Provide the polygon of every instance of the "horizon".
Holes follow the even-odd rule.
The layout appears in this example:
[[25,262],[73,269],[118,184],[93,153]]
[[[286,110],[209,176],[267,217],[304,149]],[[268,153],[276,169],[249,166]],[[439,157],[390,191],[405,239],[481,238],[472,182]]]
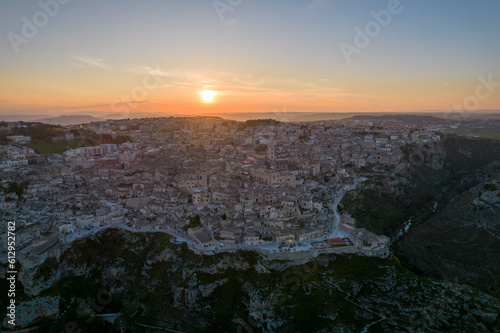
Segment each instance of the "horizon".
[[273,119],[282,122],[311,122],[347,119],[358,116],[372,116],[376,117],[391,116],[424,116],[444,119],[451,121],[460,122],[466,120],[492,120],[496,121],[500,120],[500,110],[478,110],[472,113],[461,112],[446,110],[421,110],[417,111],[407,112],[402,111],[398,112],[385,111],[375,112],[366,111],[362,112],[264,112],[248,112],[193,114],[167,114],[142,112],[131,113],[126,116],[107,114],[106,115],[93,112],[78,114],[44,115],[40,114],[24,115],[8,115],[0,114],[0,122],[40,122],[52,124],[67,125],[71,125],[112,120],[140,119],[159,118],[183,118],[210,117],[243,122],[248,120],[265,119]]
[[498,1],[484,1],[481,6],[469,1],[418,3],[405,0],[342,2],[327,0],[263,2],[223,1],[187,3],[147,1],[139,4],[132,1],[80,2],[65,0],[43,0],[39,2],[4,1],[0,5],[0,28],[3,35],[0,59],[5,74],[0,79],[0,115],[25,115],[40,114],[50,116],[90,114],[98,118],[117,113],[121,118],[131,114],[184,115],[283,113],[455,112],[480,113],[500,109],[500,70],[497,65],[500,49],[496,40],[500,27],[495,15],[500,9]]

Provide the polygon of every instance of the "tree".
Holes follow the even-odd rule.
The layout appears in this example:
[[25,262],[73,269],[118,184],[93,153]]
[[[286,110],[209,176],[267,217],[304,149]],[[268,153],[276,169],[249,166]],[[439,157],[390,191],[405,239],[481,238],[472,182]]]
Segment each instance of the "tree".
[[256,148],[255,150],[258,152],[263,152],[267,150],[268,146],[264,144],[259,144]]

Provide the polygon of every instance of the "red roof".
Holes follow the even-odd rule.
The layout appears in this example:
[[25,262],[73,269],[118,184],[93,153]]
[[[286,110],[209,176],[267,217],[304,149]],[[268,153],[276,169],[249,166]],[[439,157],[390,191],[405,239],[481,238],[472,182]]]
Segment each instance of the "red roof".
[[326,240],[328,241],[330,245],[346,245],[345,241],[341,238],[332,238],[334,239],[330,239]]

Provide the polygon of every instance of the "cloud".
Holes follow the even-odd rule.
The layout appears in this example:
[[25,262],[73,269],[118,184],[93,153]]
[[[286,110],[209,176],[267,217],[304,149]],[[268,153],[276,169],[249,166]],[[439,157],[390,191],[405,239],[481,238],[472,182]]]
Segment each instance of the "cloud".
[[71,64],[79,68],[92,67],[104,69],[108,68],[104,63],[103,65],[104,59],[94,59],[87,57],[76,56],[72,58],[79,61],[78,63],[74,63],[72,62]]
[[215,90],[226,96],[237,96],[241,98],[251,95],[259,94],[263,99],[284,99],[288,100],[298,98],[311,103],[332,103],[346,99],[358,98],[360,95],[345,90],[334,81],[322,78],[307,80],[296,78],[284,78],[227,72],[223,71],[173,69],[165,70],[160,67],[140,66],[130,70],[135,74],[156,77],[161,84],[156,87],[162,89],[173,89],[190,93],[205,90]]

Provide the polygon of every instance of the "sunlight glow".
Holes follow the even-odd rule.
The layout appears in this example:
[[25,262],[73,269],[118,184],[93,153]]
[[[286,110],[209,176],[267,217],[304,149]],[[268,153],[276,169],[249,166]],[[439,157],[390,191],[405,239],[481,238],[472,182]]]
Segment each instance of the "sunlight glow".
[[207,90],[205,91],[201,91],[200,94],[202,98],[202,100],[206,103],[212,103],[217,95],[218,93],[215,91],[211,91]]

